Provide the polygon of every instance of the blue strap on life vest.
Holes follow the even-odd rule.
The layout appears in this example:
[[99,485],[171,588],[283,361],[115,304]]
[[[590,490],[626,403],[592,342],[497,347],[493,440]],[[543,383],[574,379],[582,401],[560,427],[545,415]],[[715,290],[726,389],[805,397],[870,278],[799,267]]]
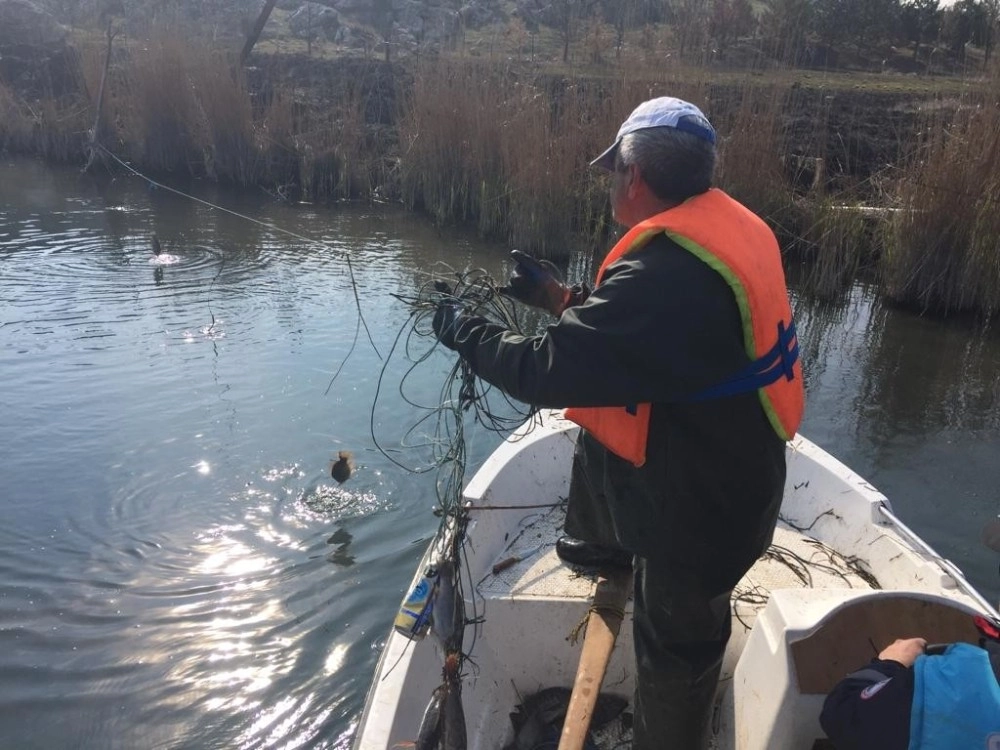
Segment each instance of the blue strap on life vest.
[[914,665],[914,693],[911,713],[909,750],[950,750],[954,748],[989,748],[1000,747],[1000,687],[994,674],[986,651],[970,644],[957,643],[950,645],[942,656],[919,656]]
[[[794,379],[794,365],[800,356],[794,320],[786,328],[783,321],[778,321],[778,341],[769,351],[739,371],[731,378],[718,385],[712,386],[692,396],[679,400],[684,403],[690,403],[721,398],[757,390],[775,382],[783,376],[789,381]],[[626,413],[633,417],[637,415],[637,404],[625,405]]]
[[783,320],[778,322],[778,340],[770,350],[722,383],[708,388],[684,400],[688,402],[695,402],[726,397],[757,390],[773,383],[783,377],[790,381],[794,378],[793,366],[800,356],[794,320],[786,328]]

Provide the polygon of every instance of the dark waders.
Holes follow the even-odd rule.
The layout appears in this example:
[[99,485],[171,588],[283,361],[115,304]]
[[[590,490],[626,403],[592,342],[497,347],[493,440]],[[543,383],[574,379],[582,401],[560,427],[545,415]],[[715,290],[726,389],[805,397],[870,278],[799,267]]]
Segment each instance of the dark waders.
[[[644,558],[635,558],[634,607],[633,629],[637,666],[633,750],[702,750],[706,747],[715,691],[727,642],[731,633],[730,587],[715,590],[692,571],[672,563]],[[605,505],[599,501],[587,502],[575,497],[569,504],[565,526],[566,533],[578,539],[614,547],[613,525]]]

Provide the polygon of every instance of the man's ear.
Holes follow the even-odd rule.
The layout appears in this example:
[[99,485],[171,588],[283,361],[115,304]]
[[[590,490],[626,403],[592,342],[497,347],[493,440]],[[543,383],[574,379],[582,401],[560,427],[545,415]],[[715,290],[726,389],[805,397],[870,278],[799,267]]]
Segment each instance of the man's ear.
[[631,199],[635,198],[639,191],[639,185],[642,181],[642,173],[639,172],[639,165],[635,164],[629,164],[625,169],[625,185],[626,195]]
[[627,176],[626,180],[627,192],[627,196],[631,199],[636,198],[643,183],[643,181],[639,167],[636,163],[627,166]]

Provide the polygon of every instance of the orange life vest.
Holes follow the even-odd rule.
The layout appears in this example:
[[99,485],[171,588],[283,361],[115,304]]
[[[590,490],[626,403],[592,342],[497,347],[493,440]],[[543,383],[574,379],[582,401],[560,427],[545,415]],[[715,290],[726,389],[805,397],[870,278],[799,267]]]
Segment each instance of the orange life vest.
[[[712,189],[633,226],[607,255],[596,276],[599,285],[607,268],[620,257],[647,244],[656,234],[663,233],[722,275],[734,294],[742,320],[745,348],[751,364],[729,380],[687,400],[703,400],[756,390],[772,427],[783,440],[790,440],[799,428],[804,406],[804,392],[798,348],[777,240],[763,220],[719,189]],[[651,403],[628,406],[567,408],[566,417],[586,429],[610,451],[639,467],[645,463]]]

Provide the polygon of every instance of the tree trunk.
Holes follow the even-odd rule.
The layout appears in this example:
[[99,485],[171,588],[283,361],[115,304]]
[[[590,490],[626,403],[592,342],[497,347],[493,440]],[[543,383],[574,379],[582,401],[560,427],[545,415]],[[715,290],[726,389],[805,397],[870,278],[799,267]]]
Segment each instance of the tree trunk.
[[82,171],[87,172],[95,159],[97,149],[100,144],[100,133],[101,115],[107,75],[109,71],[113,48],[113,41],[116,34],[112,28],[112,22],[108,19],[107,26],[107,49],[95,109],[95,117],[94,124],[90,132],[88,159]]
[[245,64],[263,29],[272,11],[276,4],[277,0],[265,0],[265,3],[252,29],[248,35],[240,55],[240,65]]
[[572,10],[568,3],[564,9],[564,14],[562,20],[563,54],[562,59],[564,63],[568,62],[569,58],[570,45],[572,40],[573,32],[573,23]]

